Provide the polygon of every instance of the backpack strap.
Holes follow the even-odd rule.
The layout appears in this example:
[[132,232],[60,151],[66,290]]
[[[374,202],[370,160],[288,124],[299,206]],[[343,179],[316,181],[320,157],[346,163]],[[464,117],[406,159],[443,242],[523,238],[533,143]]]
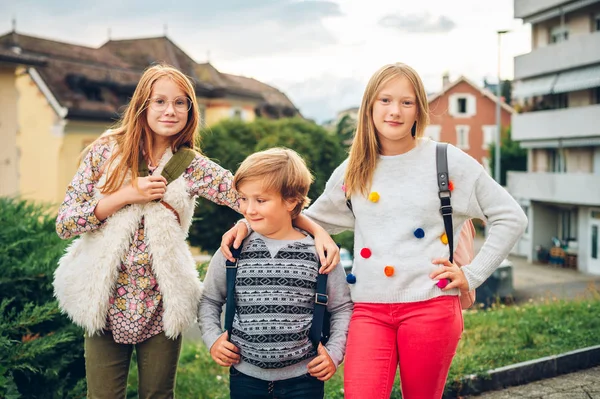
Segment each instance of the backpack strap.
[[437,177],[440,202],[441,204],[440,209],[444,222],[445,231],[448,239],[449,253],[449,259],[452,264],[453,260],[453,222],[452,217],[451,194],[449,187],[449,181],[447,155],[447,143],[436,143],[436,155]]
[[[328,320],[327,303],[328,305],[328,296],[326,293],[328,275],[319,273],[317,277],[314,308],[311,328],[309,332],[309,337],[315,349],[316,349],[321,341],[324,345],[327,341],[330,334],[330,326]],[[319,269],[320,267],[320,261],[319,263]]]
[[231,338],[233,321],[236,309],[235,294],[235,286],[237,271],[237,266],[243,245],[243,242],[237,249],[230,247],[230,249],[235,260],[234,263],[226,259],[226,282],[227,290],[224,328],[228,333],[229,341]]
[[[196,156],[196,152],[187,146],[182,146],[172,156],[163,169],[161,174],[167,181],[167,185],[182,175],[189,166]],[[147,163],[144,157],[140,157],[138,165],[139,177],[145,177],[149,175],[149,171]]]

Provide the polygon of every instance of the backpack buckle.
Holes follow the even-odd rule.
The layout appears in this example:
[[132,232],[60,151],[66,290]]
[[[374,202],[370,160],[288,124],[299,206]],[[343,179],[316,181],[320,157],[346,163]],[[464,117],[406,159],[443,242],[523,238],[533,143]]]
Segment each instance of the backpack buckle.
[[327,294],[315,293],[315,304],[323,305],[327,305],[328,303],[328,296]]
[[452,215],[452,206],[450,205],[443,205],[440,207],[440,211],[443,216],[447,216]]

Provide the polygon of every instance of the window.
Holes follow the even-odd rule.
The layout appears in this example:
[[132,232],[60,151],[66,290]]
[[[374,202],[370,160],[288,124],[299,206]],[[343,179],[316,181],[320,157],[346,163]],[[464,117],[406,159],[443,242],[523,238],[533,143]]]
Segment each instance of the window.
[[496,138],[497,126],[495,125],[486,125],[482,127],[483,131],[483,143],[482,147],[483,149],[487,149],[491,146],[490,145],[495,143]]
[[553,43],[557,43],[562,42],[568,40],[569,34],[568,27],[565,25],[554,26],[550,31],[550,42]]
[[467,99],[465,98],[458,98],[457,103],[457,109],[459,114],[466,114],[467,112]]
[[596,87],[592,89],[592,103],[595,104],[600,104],[600,87]]
[[470,148],[469,143],[469,130],[470,126],[466,125],[458,125],[456,126],[457,138],[457,147],[463,149],[463,150],[467,150]]
[[567,93],[560,93],[556,94],[552,94],[550,100],[552,109],[557,109],[568,108],[568,97]]
[[237,107],[236,107],[232,109],[231,114],[231,118],[239,120],[242,120],[243,118],[243,111],[241,108]]
[[560,173],[566,173],[566,165],[564,151],[561,147],[556,149],[548,149],[548,162],[549,162],[547,171],[551,172]]
[[600,13],[596,14],[593,21],[593,25],[592,27],[593,31],[600,31]]
[[577,209],[559,209],[559,232],[561,241],[565,242],[570,241],[577,241],[578,217],[577,219],[578,214]]
[[451,116],[458,117],[470,117],[476,115],[476,99],[473,95],[465,93],[459,93],[450,95],[448,99],[449,103],[449,108],[448,112]]

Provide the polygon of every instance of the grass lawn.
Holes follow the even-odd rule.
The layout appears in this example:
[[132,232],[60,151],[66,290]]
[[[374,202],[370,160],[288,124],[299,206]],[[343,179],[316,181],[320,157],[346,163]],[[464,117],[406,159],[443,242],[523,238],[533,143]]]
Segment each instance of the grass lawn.
[[[458,382],[462,376],[473,374],[481,374],[490,369],[600,344],[600,294],[595,292],[595,299],[569,301],[550,299],[546,301],[516,306],[497,305],[487,310],[471,310],[464,312],[465,330],[451,368],[448,380],[448,385]],[[228,398],[228,370],[215,365],[203,343],[186,343],[183,348],[178,371],[176,394],[179,398],[192,399],[204,398],[209,399]],[[343,398],[343,365],[331,380],[326,383],[326,398],[333,399]],[[129,383],[130,397],[135,397],[135,388],[137,381],[135,366],[132,365]],[[396,383],[391,398],[401,398],[399,387]]]

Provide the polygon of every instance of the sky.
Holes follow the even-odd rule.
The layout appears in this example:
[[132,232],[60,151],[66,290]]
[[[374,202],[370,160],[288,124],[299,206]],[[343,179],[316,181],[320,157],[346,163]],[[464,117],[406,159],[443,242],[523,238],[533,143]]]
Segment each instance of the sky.
[[385,0],[139,0],[52,0],[0,0],[0,35],[12,30],[12,19],[16,18],[16,28],[19,33],[98,48],[110,37],[115,40],[166,35],[197,62],[210,61],[219,71],[255,78],[278,88],[288,95],[304,116],[322,122],[335,117],[337,112],[359,104],[367,81],[378,68],[388,63],[403,62],[415,68],[423,80],[428,93],[441,90],[443,72],[449,72],[451,81],[463,75],[482,85],[485,77],[491,82],[497,81],[498,59],[498,30],[511,30],[502,36],[500,48],[500,74],[503,80],[513,78],[513,57],[530,51],[530,26],[513,18],[513,0],[431,0],[411,1]]

